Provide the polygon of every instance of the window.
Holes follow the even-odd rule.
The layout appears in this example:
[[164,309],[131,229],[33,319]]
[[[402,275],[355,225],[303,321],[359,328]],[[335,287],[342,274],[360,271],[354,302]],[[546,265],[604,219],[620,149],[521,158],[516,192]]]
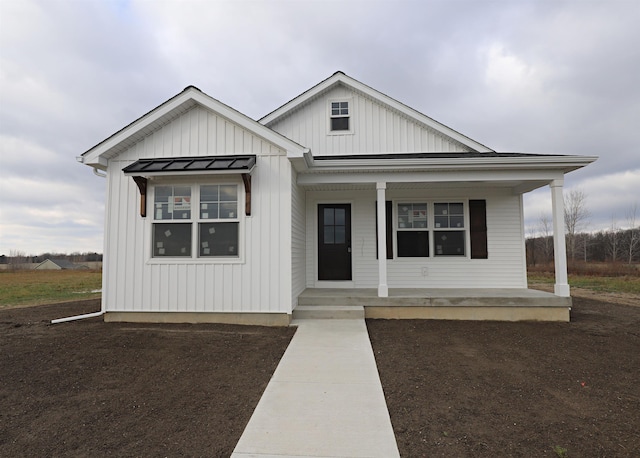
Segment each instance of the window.
[[466,236],[464,225],[464,207],[463,203],[434,203],[434,240],[435,256],[465,256]]
[[153,257],[191,257],[191,226],[190,222],[191,216],[191,187],[185,186],[156,186],[154,195],[155,203],[155,220],[170,221],[181,221],[168,223],[154,223],[153,228]]
[[[239,257],[239,243],[238,186],[234,184],[198,185],[159,185],[154,187],[154,221],[152,231],[152,254],[153,258],[172,257],[193,258],[195,253],[199,258],[216,257]],[[192,201],[199,203],[192,207]],[[192,243],[197,239],[197,247]]]
[[429,257],[429,235],[427,219],[427,203],[399,203],[397,207],[397,253],[398,257]]
[[330,132],[346,132],[350,131],[350,126],[349,101],[331,101],[330,104]]

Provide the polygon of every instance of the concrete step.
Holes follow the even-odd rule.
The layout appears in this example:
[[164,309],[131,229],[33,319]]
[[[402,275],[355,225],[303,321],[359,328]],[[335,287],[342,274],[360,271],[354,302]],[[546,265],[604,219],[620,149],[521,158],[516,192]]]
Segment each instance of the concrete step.
[[292,315],[293,319],[364,319],[364,306],[328,305],[298,305],[293,311]]

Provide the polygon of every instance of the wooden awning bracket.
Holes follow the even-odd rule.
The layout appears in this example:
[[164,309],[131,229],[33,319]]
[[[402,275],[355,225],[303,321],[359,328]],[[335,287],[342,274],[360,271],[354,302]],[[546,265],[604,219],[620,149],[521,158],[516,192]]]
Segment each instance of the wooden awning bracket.
[[148,179],[144,177],[138,176],[133,176],[132,178],[138,187],[140,194],[140,217],[146,217],[146,207],[147,185]]
[[241,174],[245,189],[245,212],[246,216],[251,216],[251,175],[247,173]]

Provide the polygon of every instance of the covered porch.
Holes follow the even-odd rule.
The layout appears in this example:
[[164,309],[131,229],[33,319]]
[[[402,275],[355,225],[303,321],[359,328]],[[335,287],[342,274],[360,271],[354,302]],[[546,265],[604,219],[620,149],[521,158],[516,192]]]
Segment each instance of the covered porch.
[[517,321],[570,321],[571,297],[525,288],[389,288],[387,297],[380,296],[377,288],[307,288],[298,297],[298,305],[294,310],[294,314],[310,310],[314,311],[356,307],[363,308],[365,318],[402,319],[443,319]]

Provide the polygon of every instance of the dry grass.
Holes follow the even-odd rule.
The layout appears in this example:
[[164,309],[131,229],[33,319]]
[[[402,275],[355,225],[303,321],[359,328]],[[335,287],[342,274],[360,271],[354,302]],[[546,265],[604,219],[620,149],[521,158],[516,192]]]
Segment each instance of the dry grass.
[[61,270],[57,271],[41,270],[27,270],[25,271],[6,271],[0,272],[0,307],[23,305],[34,305],[81,299],[100,298],[101,292],[90,292],[101,289],[101,272],[84,270]]

